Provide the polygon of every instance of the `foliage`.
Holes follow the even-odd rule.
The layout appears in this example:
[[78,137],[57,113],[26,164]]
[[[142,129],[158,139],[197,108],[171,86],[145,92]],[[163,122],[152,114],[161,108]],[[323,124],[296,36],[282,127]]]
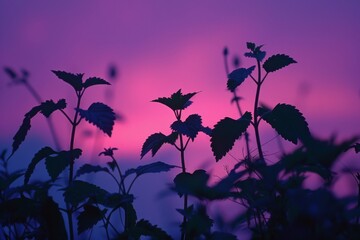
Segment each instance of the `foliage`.
[[[116,117],[114,110],[102,102],[94,102],[87,108],[82,107],[82,97],[87,89],[96,86],[111,84],[97,76],[83,80],[84,74],[77,74],[60,71],[53,71],[56,77],[64,82],[74,90],[76,97],[76,106],[71,116],[66,99],[43,101],[31,87],[28,72],[22,69],[19,73],[6,66],[4,70],[14,84],[23,84],[30,89],[38,103],[25,114],[22,123],[14,136],[10,155],[4,150],[0,155],[0,234],[3,239],[76,239],[82,234],[91,233],[96,226],[101,228],[108,239],[140,239],[145,236],[154,239],[174,239],[168,233],[148,220],[139,218],[135,206],[135,198],[131,191],[136,181],[144,175],[160,173],[181,169],[174,177],[170,189],[183,200],[182,208],[176,209],[182,219],[179,225],[181,239],[238,239],[236,230],[245,228],[251,231],[253,239],[356,239],[360,232],[360,195],[339,199],[332,190],[340,173],[333,170],[345,152],[354,149],[355,154],[360,152],[358,137],[338,141],[334,137],[327,139],[319,139],[312,134],[307,121],[299,109],[286,103],[277,103],[274,108],[260,104],[260,92],[266,79],[297,62],[286,54],[275,54],[268,57],[262,46],[248,41],[245,55],[256,63],[249,67],[241,67],[238,57],[233,62],[235,69],[229,72],[228,60],[229,51],[226,47],[223,52],[227,79],[226,85],[239,112],[239,117],[225,116],[211,128],[203,125],[203,118],[195,113],[184,116],[198,92],[184,93],[180,89],[168,97],[161,97],[152,101],[168,107],[175,114],[175,120],[170,124],[168,133],[155,132],[145,139],[140,152],[140,160],[150,152],[153,158],[164,145],[172,146],[179,154],[179,166],[158,161],[123,170],[115,157],[116,148],[106,148],[99,155],[111,160],[105,164],[97,165],[86,163],[78,167],[74,164],[83,154],[82,149],[76,148],[76,131],[83,119],[111,138]],[[52,132],[51,115],[62,114],[71,126],[68,149],[48,145],[35,152],[27,168],[10,172],[8,166],[27,137],[36,116],[44,115]],[[212,175],[203,169],[187,170],[185,154],[189,143],[194,141],[200,133],[210,136],[210,146],[216,163],[226,157],[239,141],[244,140],[247,151],[246,156],[228,170],[227,175],[215,182],[211,181]],[[259,126],[263,122],[267,123],[281,138],[294,144],[294,149],[283,151],[276,161],[270,161],[262,149],[263,145]],[[238,215],[221,225],[208,210],[209,205],[217,201],[231,201],[239,204]],[[240,104],[241,97],[237,92],[241,85],[246,84],[247,78],[256,84],[253,110],[242,111]],[[110,191],[92,182],[86,181],[84,177],[92,174],[103,174],[112,178],[116,191]],[[40,164],[44,164],[49,177],[48,181],[34,181],[33,175]],[[310,175],[316,175],[322,179],[321,187],[309,189],[304,186]],[[360,189],[360,171],[346,170],[351,173]],[[61,192],[62,199],[53,198],[53,190]],[[256,144],[256,151],[250,151],[250,144]],[[254,143],[249,141],[249,134],[253,134]],[[112,68],[110,76],[116,76],[116,71]],[[120,224],[115,215],[122,219]]]

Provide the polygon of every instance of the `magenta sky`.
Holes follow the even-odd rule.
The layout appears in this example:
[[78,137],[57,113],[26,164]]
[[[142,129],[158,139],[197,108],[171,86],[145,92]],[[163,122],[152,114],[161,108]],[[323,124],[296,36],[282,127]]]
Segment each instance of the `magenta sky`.
[[[45,99],[68,98],[68,102],[73,101],[71,89],[50,73],[52,69],[83,73],[87,76],[98,76],[106,79],[106,71],[109,63],[114,63],[120,68],[120,77],[112,90],[115,95],[114,101],[107,103],[124,115],[127,120],[115,126],[112,139],[105,138],[105,145],[121,148],[121,154],[137,160],[144,140],[152,133],[160,131],[169,132],[168,126],[173,120],[173,114],[160,104],[150,103],[152,99],[169,95],[180,88],[185,92],[201,91],[194,99],[194,103],[188,110],[188,114],[196,112],[203,116],[204,125],[212,126],[224,116],[237,117],[236,109],[228,103],[231,95],[226,91],[226,81],[221,53],[224,46],[228,46],[231,54],[244,54],[246,40],[263,45],[268,54],[284,53],[293,57],[298,63],[270,76],[263,89],[261,100],[272,106],[279,102],[294,104],[304,113],[313,132],[324,137],[337,133],[341,139],[360,133],[358,104],[360,99],[360,67],[359,63],[360,43],[360,1],[211,1],[93,1],[0,1],[0,66],[10,66],[16,69],[25,68],[31,72],[31,82]],[[10,147],[12,137],[21,123],[23,115],[36,103],[22,86],[8,86],[9,81],[4,73],[0,71],[0,106],[2,118],[0,127],[2,147]],[[214,164],[207,137],[203,136],[191,146],[192,156],[197,162],[191,165],[190,171],[205,164],[212,170]],[[49,132],[43,119],[37,118],[28,138],[45,142],[43,132]],[[247,81],[238,93],[245,98],[243,109],[251,110],[254,88],[253,82]],[[88,100],[104,100],[105,86],[88,92]],[[268,127],[264,127],[264,143],[276,134]],[[220,169],[234,162],[229,156],[216,166]],[[243,66],[251,66],[249,59],[241,58]],[[91,146],[92,142],[85,139],[81,144]],[[269,154],[277,152],[267,148]],[[89,101],[84,103],[84,109],[89,105]],[[92,129],[88,124],[83,130]],[[154,160],[146,157],[145,162]],[[67,129],[62,122],[61,129]],[[168,154],[160,153],[162,157]]]

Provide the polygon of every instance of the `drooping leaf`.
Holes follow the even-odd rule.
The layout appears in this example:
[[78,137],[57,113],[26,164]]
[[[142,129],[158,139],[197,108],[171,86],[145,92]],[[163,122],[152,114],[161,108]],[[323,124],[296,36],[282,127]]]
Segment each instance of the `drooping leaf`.
[[201,117],[197,114],[191,114],[193,115],[189,115],[187,119],[183,122],[180,120],[175,121],[171,126],[171,129],[177,132],[177,133],[185,135],[193,140],[194,140],[198,133],[202,128],[202,122]]
[[227,154],[232,148],[236,140],[240,138],[240,137],[246,130],[250,124],[252,117],[251,112],[246,112],[240,119],[236,120],[227,117],[219,121],[214,127],[211,138],[211,147],[214,155],[217,161]]
[[71,151],[62,151],[57,153],[56,156],[47,156],[45,160],[46,168],[49,174],[53,181],[59,176],[61,172],[65,170],[65,169],[73,160],[78,159],[81,155],[83,150],[79,149],[75,149]]
[[49,147],[45,147],[41,149],[34,155],[34,156],[29,165],[25,173],[24,180],[24,184],[26,185],[29,181],[30,178],[37,164],[43,159],[53,154],[56,154],[56,151]]
[[300,111],[291,105],[285,104],[278,104],[270,113],[263,115],[263,119],[268,123],[285,139],[295,144],[297,144],[298,139],[301,140],[308,136],[309,134],[308,124]]
[[297,63],[295,60],[288,56],[283,54],[278,54],[270,57],[264,62],[263,66],[264,70],[268,73],[270,72],[274,72],[291,64],[296,63]]
[[71,205],[76,206],[87,199],[90,198],[97,202],[102,201],[110,194],[105,190],[93,184],[86,182],[78,180],[74,180],[70,185],[70,186],[65,189],[64,196],[65,202],[68,203],[73,204]]
[[177,136],[177,133],[174,132],[167,136],[159,132],[160,133],[155,133],[149,136],[145,141],[142,147],[141,154],[141,158],[142,158],[150,151],[152,152],[152,156],[154,156],[164,143],[174,144],[176,140]]
[[105,133],[110,137],[111,137],[113,127],[115,119],[115,114],[113,110],[108,106],[102,103],[98,102],[90,105],[90,107],[86,110],[78,109],[79,112],[81,117],[82,117],[89,122],[93,124]]
[[131,174],[135,174],[138,176],[149,173],[156,173],[163,172],[167,172],[173,168],[178,166],[170,165],[159,161],[157,162],[145,165],[140,166],[136,168],[128,169],[125,173],[125,177]]
[[169,235],[163,230],[156,225],[152,225],[149,221],[142,219],[136,223],[135,229],[132,232],[132,234],[135,239],[139,239],[142,236],[148,236],[154,239],[170,240],[173,238]]
[[75,90],[76,91],[81,91],[83,87],[82,78],[84,74],[75,74],[62,71],[58,71],[52,70],[53,73],[60,79],[71,85]]
[[124,208],[125,214],[125,229],[131,229],[135,227],[136,225],[137,218],[137,214],[135,209],[132,203],[127,203],[122,206],[123,210]]
[[253,66],[249,68],[240,68],[233,71],[228,75],[227,87],[229,91],[234,92],[237,87],[242,83],[244,82],[246,78],[250,75],[255,68],[255,66]]
[[162,97],[154,100],[151,102],[158,102],[163,104],[167,106],[173,110],[182,110],[189,106],[191,103],[190,99],[196,94],[198,93],[196,92],[185,94],[184,95],[181,93],[181,89],[180,88],[177,92],[172,94],[170,98],[168,97]]
[[92,78],[88,78],[83,84],[84,89],[85,89],[91,86],[96,85],[110,85],[110,83],[100,78],[94,77],[90,77]]
[[12,149],[11,157],[14,154],[21,144],[24,141],[27,134],[31,127],[31,118],[32,118],[41,110],[41,106],[35,106],[27,113],[26,113],[22,124],[13,138]]
[[109,172],[108,168],[99,166],[100,165],[83,164],[77,171],[75,177],[76,178],[84,174],[100,172]]
[[98,207],[87,204],[85,205],[84,206],[84,211],[80,212],[80,213],[77,218],[78,222],[77,223],[77,229],[79,234],[80,234],[85,231],[92,228],[95,225],[103,218],[106,212],[106,208],[105,210],[100,210]]
[[59,207],[57,203],[55,203],[51,197],[47,197],[41,204],[40,210],[41,220],[40,219],[41,225],[41,231],[44,232],[47,239],[61,240],[65,240],[68,239],[65,225],[63,217],[59,209]]
[[48,100],[42,103],[41,104],[41,112],[45,117],[49,117],[54,111],[66,108],[66,103],[65,99],[61,99],[56,103],[54,103],[53,100]]

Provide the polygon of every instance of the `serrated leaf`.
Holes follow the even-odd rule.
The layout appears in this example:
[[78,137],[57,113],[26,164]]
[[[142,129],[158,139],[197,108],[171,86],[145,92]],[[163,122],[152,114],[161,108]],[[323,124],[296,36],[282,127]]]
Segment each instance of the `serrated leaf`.
[[194,140],[198,133],[202,128],[202,122],[201,117],[197,114],[191,114],[193,115],[189,115],[187,119],[183,122],[180,120],[175,121],[171,126],[171,129],[175,131],[180,134],[182,134]]
[[90,77],[92,78],[88,78],[83,84],[84,89],[85,89],[91,86],[96,85],[110,85],[110,83],[100,78],[94,77]]
[[156,173],[163,172],[167,172],[173,168],[178,166],[170,165],[159,161],[157,162],[145,165],[140,166],[136,168],[128,169],[125,173],[125,177],[131,174],[135,174],[138,176],[149,173]]
[[209,177],[205,170],[196,170],[193,174],[185,172],[178,174],[174,179],[175,188],[174,189],[179,195],[181,197],[184,195],[188,195],[188,194],[199,197],[199,198],[206,197],[203,195],[206,195],[206,190],[208,189],[207,184]]
[[250,124],[252,117],[251,112],[246,112],[240,119],[236,120],[227,117],[219,121],[214,127],[211,138],[211,148],[216,159],[216,161],[220,160],[223,157],[231,150],[234,145],[235,141],[240,138],[240,137],[246,130]]
[[135,228],[133,232],[133,236],[135,239],[139,239],[142,236],[148,236],[152,238],[153,239],[157,239],[170,240],[173,238],[169,235],[163,230],[156,225],[152,225],[149,221],[142,219],[136,223],[136,224]]
[[151,102],[158,102],[163,104],[167,106],[173,110],[182,110],[189,106],[191,103],[190,99],[196,94],[198,93],[196,92],[185,94],[184,95],[181,93],[181,89],[180,88],[177,92],[172,94],[170,98],[166,97],[162,97],[154,100]]
[[108,168],[99,166],[100,165],[83,164],[77,171],[75,177],[76,178],[84,174],[92,173],[103,172],[109,172]]
[[102,103],[98,102],[90,105],[90,107],[86,110],[78,109],[79,112],[81,117],[82,117],[87,121],[93,124],[105,133],[110,137],[111,137],[112,133],[112,131],[115,119],[115,114],[113,110],[108,106]]
[[48,118],[54,111],[66,108],[66,103],[65,99],[61,99],[56,103],[55,104],[53,100],[48,100],[42,103],[41,104],[41,112],[44,116]]
[[71,205],[76,206],[82,202],[90,198],[98,202],[103,201],[109,194],[107,191],[93,184],[86,182],[78,180],[74,180],[70,185],[70,186],[66,188],[64,194],[63,193],[64,197],[66,203],[70,203]]
[[104,216],[106,212],[106,210],[101,210],[97,207],[90,205],[86,204],[85,206],[84,204],[84,211],[80,212],[80,213],[77,218],[78,222],[77,223],[77,229],[79,234],[80,234],[86,230],[90,229],[100,221]]
[[37,164],[43,159],[53,154],[56,154],[56,150],[55,152],[51,147],[45,147],[41,149],[40,149],[34,156],[29,165],[25,173],[24,178],[24,183],[25,185],[28,183],[31,176]]
[[45,160],[46,168],[49,175],[52,179],[54,181],[59,176],[61,172],[65,170],[65,169],[73,160],[78,159],[81,155],[83,150],[79,149],[75,149],[71,151],[62,151],[57,153],[56,156],[47,156]]
[[309,130],[308,125],[306,121],[301,112],[292,105],[284,104],[278,104],[270,113],[263,115],[263,119],[268,123],[285,139],[297,145],[298,138],[300,140],[309,135]]
[[13,138],[12,149],[11,157],[14,154],[21,144],[25,139],[27,134],[31,127],[31,118],[32,118],[41,110],[41,106],[34,106],[30,111],[26,113],[21,126],[20,127]]
[[155,133],[149,136],[145,141],[142,147],[141,154],[141,158],[142,158],[150,151],[152,152],[152,156],[154,156],[164,143],[174,144],[177,138],[177,133],[174,133],[174,132],[167,136],[159,132],[160,133]]
[[62,71],[58,71],[52,70],[53,73],[60,79],[71,85],[75,90],[76,91],[81,91],[83,87],[82,78],[84,74],[75,74]]
[[291,64],[296,63],[297,63],[295,60],[288,56],[283,54],[278,54],[270,57],[264,62],[263,66],[264,70],[268,73],[270,72],[274,72]]
[[228,75],[227,87],[229,91],[234,92],[237,87],[242,83],[244,82],[246,78],[250,75],[255,68],[255,66],[253,66],[249,68],[240,68],[233,71]]

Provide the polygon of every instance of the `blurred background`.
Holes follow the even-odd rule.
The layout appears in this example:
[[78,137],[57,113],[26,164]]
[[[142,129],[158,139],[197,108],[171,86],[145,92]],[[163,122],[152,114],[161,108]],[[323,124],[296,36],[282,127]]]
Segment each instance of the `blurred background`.
[[[360,38],[360,2],[355,0],[345,1],[250,1],[99,1],[0,1],[0,68],[7,66],[17,71],[24,69],[29,71],[29,82],[44,100],[66,98],[70,115],[75,105],[75,96],[70,86],[58,79],[50,70],[59,70],[76,73],[85,73],[85,78],[96,76],[111,82],[112,86],[100,86],[89,89],[82,105],[85,110],[92,102],[103,102],[114,108],[119,117],[110,139],[93,126],[84,122],[77,133],[76,147],[83,148],[84,153],[79,162],[103,163],[108,160],[97,156],[105,147],[117,147],[116,157],[124,169],[160,160],[170,164],[181,165],[178,153],[169,146],[163,147],[154,158],[147,156],[140,161],[141,146],[149,135],[156,132],[170,133],[170,125],[174,120],[173,112],[160,104],[149,102],[155,98],[169,96],[180,88],[184,93],[199,92],[193,99],[194,103],[185,111],[186,115],[197,113],[202,116],[203,125],[211,127],[223,117],[239,117],[235,105],[229,104],[232,96],[226,89],[226,80],[222,52],[226,45],[229,49],[229,60],[239,58],[241,67],[249,67],[255,64],[244,56],[247,41],[263,44],[268,56],[283,52],[299,62],[269,76],[263,87],[260,100],[273,108],[278,103],[286,103],[294,105],[304,114],[314,135],[325,138],[336,135],[339,140],[360,134],[358,103],[360,99],[359,68]],[[139,216],[175,233],[180,218],[175,209],[181,206],[181,200],[174,194],[163,196],[178,170],[173,170],[167,174],[145,176],[137,182],[134,193],[136,197],[135,205],[139,210]],[[12,139],[22,121],[23,115],[38,103],[23,85],[12,82],[5,72],[0,71],[0,140],[1,148],[11,149]],[[202,134],[190,145],[186,157],[189,173],[201,167],[213,174],[213,182],[225,175],[227,170],[245,155],[245,147],[241,141],[230,154],[217,163],[211,152],[209,138]],[[45,119],[36,116],[27,139],[14,156],[11,163],[12,169],[25,168],[33,156],[43,145],[55,145]],[[277,134],[266,124],[261,129],[264,150],[270,161],[279,157]],[[61,147],[67,149],[71,129],[62,115],[55,113],[52,118],[56,126],[56,131]],[[255,87],[250,79],[241,86],[238,93],[243,99],[241,103],[242,109],[252,111]],[[344,196],[352,193],[354,186],[345,178],[339,181],[338,194]],[[356,155],[347,154],[338,168],[355,166]],[[108,181],[100,174],[88,179],[97,183]],[[255,149],[255,141],[250,130],[251,149]],[[236,207],[226,202],[220,205]],[[292,146],[283,142],[286,148]]]

